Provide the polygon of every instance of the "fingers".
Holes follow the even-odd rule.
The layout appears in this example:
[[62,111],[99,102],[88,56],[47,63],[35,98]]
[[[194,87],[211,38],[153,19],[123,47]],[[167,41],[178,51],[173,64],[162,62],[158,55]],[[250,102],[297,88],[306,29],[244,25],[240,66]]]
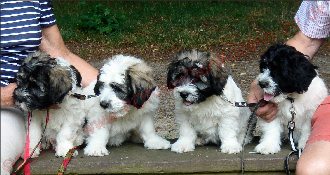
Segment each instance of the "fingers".
[[267,121],[268,122],[269,122],[273,121],[276,117],[277,111],[278,113],[278,108],[276,104],[272,103],[269,103],[267,104],[263,107],[259,107],[257,111],[256,110],[256,115],[261,118]]

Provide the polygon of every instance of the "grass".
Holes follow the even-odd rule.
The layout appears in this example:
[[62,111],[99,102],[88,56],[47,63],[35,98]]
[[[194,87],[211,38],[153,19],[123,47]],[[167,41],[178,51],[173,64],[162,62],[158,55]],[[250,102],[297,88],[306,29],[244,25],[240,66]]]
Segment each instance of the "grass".
[[[82,31],[77,27],[77,23],[79,16],[85,13],[89,9],[83,9],[79,7],[79,1],[53,1],[54,11],[64,40],[81,41],[98,41],[109,47],[115,48],[135,46],[156,46],[161,49],[187,49],[194,48],[198,49],[210,46],[219,46],[246,43],[258,37],[264,37],[265,33],[279,30],[284,24],[289,22],[293,23],[293,18],[301,2],[299,1],[287,1],[283,2],[275,1],[226,1],[222,2],[218,1],[115,1],[88,1],[90,6],[100,3],[106,8],[110,9],[120,14],[124,15],[126,20],[120,24],[121,28],[115,32],[108,35]],[[275,36],[274,40],[285,41],[287,37],[293,36],[297,29],[289,29],[287,33]]]

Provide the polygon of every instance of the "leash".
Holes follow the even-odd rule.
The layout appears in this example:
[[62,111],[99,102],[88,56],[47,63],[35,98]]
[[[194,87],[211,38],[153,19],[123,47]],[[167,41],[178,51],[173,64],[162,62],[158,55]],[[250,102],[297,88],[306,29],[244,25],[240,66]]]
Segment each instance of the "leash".
[[30,121],[32,118],[32,113],[30,110],[28,113],[28,125],[27,136],[25,150],[24,156],[24,160],[19,166],[13,174],[15,175],[18,174],[21,169],[24,168],[24,171],[25,175],[30,175],[30,163],[29,161],[36,149],[41,142],[44,134],[46,130],[48,122],[49,122],[49,108],[47,108],[47,115],[45,127],[42,133],[38,143],[37,144],[32,151],[30,155],[29,152],[30,144],[29,129]]
[[221,98],[231,104],[232,106],[237,107],[253,107],[258,106],[256,105],[260,102],[259,107],[261,106],[261,107],[265,106],[268,102],[264,100],[261,100],[261,103],[260,100],[258,103],[254,103],[240,102],[232,102],[229,100],[228,99],[225,95],[220,95]]
[[58,175],[63,175],[65,170],[66,170],[66,168],[69,163],[69,162],[71,159],[76,149],[78,149],[79,146],[77,146],[69,150],[64,159],[62,163],[59,168],[58,173]]
[[253,119],[258,108],[261,107],[265,106],[268,102],[263,99],[260,100],[256,103],[238,102],[232,102],[223,94],[219,96],[221,97],[221,98],[231,104],[232,106],[237,107],[253,107],[252,113],[250,115],[248,121],[246,130],[243,141],[242,146],[242,150],[241,165],[241,169],[243,175],[244,173],[244,154],[245,140],[248,134],[248,132],[252,123]]
[[80,100],[85,100],[91,98],[99,96],[97,95],[85,95],[74,93],[69,95],[72,96],[70,97],[76,98]]
[[239,107],[254,107],[250,116],[249,117],[247,126],[245,134],[243,141],[242,147],[242,151],[241,166],[242,175],[244,174],[244,166],[245,168],[244,161],[244,154],[245,140],[248,134],[248,132],[249,130],[254,117],[257,110],[260,106],[263,107],[266,103],[267,105],[267,101],[266,101],[263,99],[260,100],[256,103],[249,103],[243,102],[247,104],[242,104],[244,105],[248,105],[246,106],[236,106]]
[[295,109],[293,105],[294,99],[290,98],[288,99],[291,101],[292,107],[290,108],[290,112],[292,116],[291,120],[289,121],[287,126],[289,131],[289,138],[292,151],[287,155],[285,160],[284,162],[285,170],[287,175],[290,175],[289,160],[290,156],[293,155],[297,155],[299,160],[300,157],[302,152],[302,149],[297,149],[294,142],[293,133],[295,128],[295,124],[294,119],[296,115]]

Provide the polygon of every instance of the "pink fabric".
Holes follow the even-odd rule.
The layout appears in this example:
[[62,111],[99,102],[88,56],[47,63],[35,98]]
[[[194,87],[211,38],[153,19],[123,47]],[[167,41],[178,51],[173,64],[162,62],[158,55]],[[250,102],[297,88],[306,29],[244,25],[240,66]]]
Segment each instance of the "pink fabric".
[[330,142],[330,96],[328,96],[322,103],[318,108],[312,118],[312,131],[307,142],[306,146],[311,143],[313,142],[322,140]]
[[27,162],[24,166],[24,169],[25,175],[30,175],[30,164],[29,160],[26,160],[30,158],[29,152],[31,151],[29,151],[30,145],[29,129],[30,121],[30,117],[32,117],[29,112],[28,119],[27,134],[26,143],[25,147],[24,160],[28,161]]
[[304,34],[309,37],[314,38],[326,38],[330,36],[330,1],[303,1],[299,9],[296,14],[295,19],[298,26],[302,32]]

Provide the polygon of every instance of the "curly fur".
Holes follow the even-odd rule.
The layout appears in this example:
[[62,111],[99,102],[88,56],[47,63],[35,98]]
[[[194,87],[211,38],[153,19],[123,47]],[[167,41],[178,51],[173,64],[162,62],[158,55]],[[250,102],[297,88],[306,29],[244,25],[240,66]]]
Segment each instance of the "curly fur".
[[[70,149],[83,143],[84,138],[83,137],[82,126],[84,122],[85,115],[82,110],[83,106],[82,102],[69,96],[70,93],[79,92],[80,89],[81,77],[79,72],[65,60],[62,58],[53,59],[48,55],[42,52],[38,51],[37,52],[30,54],[24,61],[17,75],[17,87],[14,92],[15,104],[19,106],[26,111],[31,111],[32,117],[29,128],[30,136],[30,149],[31,151],[38,142],[41,136],[42,131],[45,127],[47,114],[45,108],[47,108],[53,104],[57,104],[61,109],[50,109],[49,112],[50,117],[45,134],[43,138],[42,143],[36,150],[32,157],[37,157],[40,153],[41,148],[45,149],[52,146],[56,151],[55,155],[58,156],[64,157],[69,150]],[[74,155],[78,155],[76,151]]]
[[[246,125],[250,111],[246,108],[240,108],[234,107],[228,102],[219,96],[223,95],[231,101],[243,101],[241,91],[232,78],[222,65],[215,55],[194,50],[180,52],[175,55],[173,60],[169,67],[167,83],[169,89],[173,89],[175,100],[175,111],[178,122],[180,126],[179,130],[180,134],[179,139],[172,146],[172,151],[180,153],[195,150],[195,144],[199,145],[210,142],[217,144],[221,144],[220,150],[225,153],[239,153],[242,149],[242,144],[246,128]],[[251,137],[249,136],[246,141],[247,144],[250,141]]]
[[[289,109],[293,106],[295,109],[296,115],[295,119],[296,126],[294,134],[295,141],[297,142],[300,149],[304,148],[311,131],[311,119],[315,111],[319,105],[328,95],[328,91],[324,82],[317,74],[316,66],[309,62],[306,56],[299,52],[293,47],[283,44],[277,44],[272,46],[261,56],[260,65],[260,74],[258,77],[258,83],[265,93],[265,100],[278,104],[278,111],[276,119],[269,123],[259,118],[258,124],[262,133],[260,143],[255,149],[257,153],[267,154],[271,154],[279,152],[281,148],[282,139],[287,139],[288,130],[286,127],[292,116]],[[294,99],[293,105],[288,98]]]
[[140,59],[128,56],[120,55],[115,55],[101,68],[98,80],[93,83],[84,89],[84,93],[89,94],[95,92],[100,97],[86,100],[87,104],[90,108],[87,115],[87,126],[85,130],[87,137],[86,141],[87,145],[84,150],[84,153],[89,156],[102,156],[110,154],[105,146],[119,146],[126,140],[131,137],[135,141],[142,141],[147,149],[166,149],[170,147],[170,143],[156,134],[154,126],[153,118],[156,114],[160,100],[159,90],[156,86],[152,77],[152,70]]

